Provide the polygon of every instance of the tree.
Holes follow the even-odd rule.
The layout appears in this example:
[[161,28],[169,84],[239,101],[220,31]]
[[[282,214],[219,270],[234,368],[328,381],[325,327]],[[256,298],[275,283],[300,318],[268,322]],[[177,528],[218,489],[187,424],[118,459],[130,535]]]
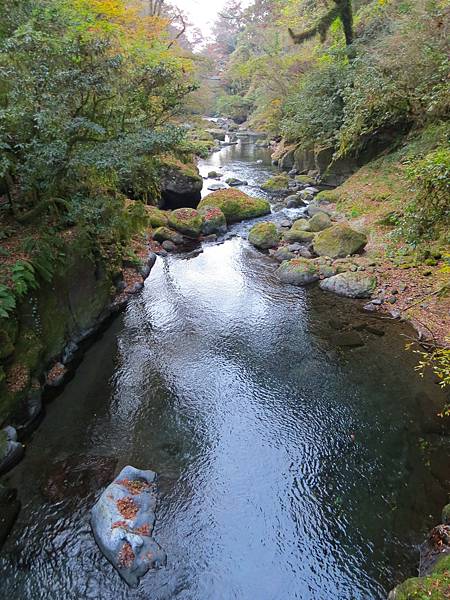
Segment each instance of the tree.
[[312,28],[306,30],[299,34],[295,34],[289,27],[289,33],[295,44],[300,44],[314,37],[319,34],[322,42],[325,41],[328,31],[335,20],[340,18],[343,28],[347,47],[351,45],[354,39],[353,14],[351,0],[333,0],[335,5],[324,15],[320,19]]

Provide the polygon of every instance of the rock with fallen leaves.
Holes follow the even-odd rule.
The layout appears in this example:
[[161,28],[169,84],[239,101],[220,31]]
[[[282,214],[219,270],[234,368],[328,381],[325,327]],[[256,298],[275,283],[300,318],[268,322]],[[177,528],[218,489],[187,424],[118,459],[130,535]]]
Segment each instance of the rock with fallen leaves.
[[105,490],[92,510],[91,523],[96,541],[101,551],[130,587],[137,587],[141,578],[150,570],[162,567],[166,561],[166,554],[159,546],[151,536],[155,521],[155,512],[157,503],[156,492],[156,475],[153,471],[136,469],[130,466],[126,466],[119,475]]

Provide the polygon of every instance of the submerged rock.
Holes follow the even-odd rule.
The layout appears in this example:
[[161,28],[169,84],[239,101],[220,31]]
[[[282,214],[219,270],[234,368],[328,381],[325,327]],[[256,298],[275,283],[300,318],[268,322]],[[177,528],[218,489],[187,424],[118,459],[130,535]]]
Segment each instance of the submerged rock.
[[349,255],[352,255],[362,250],[367,245],[367,238],[365,234],[356,231],[345,224],[337,224],[317,234],[314,243],[314,251],[320,256],[327,256],[331,258],[343,258]]
[[192,238],[198,238],[201,234],[203,219],[199,212],[197,210],[190,208],[180,208],[170,213],[168,219],[169,226],[182,234]]
[[279,244],[281,236],[275,224],[271,222],[262,222],[253,226],[249,233],[249,237],[248,238],[250,243],[257,248],[267,250],[275,247]]
[[220,208],[224,214],[228,223],[233,223],[248,219],[259,217],[270,213],[270,204],[265,200],[252,197],[239,190],[233,189],[227,189],[218,191],[208,195],[202,199],[198,206],[199,210],[208,206],[214,206]]
[[347,272],[345,273],[340,273],[321,282],[320,286],[323,290],[335,293],[336,295],[352,298],[367,298],[371,296],[376,287],[376,280],[375,276],[371,276],[363,272]]
[[136,469],[128,465],[121,472],[114,482],[107,487],[92,510],[91,523],[95,539],[102,552],[130,587],[137,587],[141,578],[151,569],[159,568],[165,565],[167,555],[151,537],[155,521],[156,499],[155,481],[157,476],[153,471]]
[[299,286],[304,286],[315,282],[320,279],[320,275],[318,267],[313,262],[303,258],[297,258],[292,260],[283,262],[278,269],[277,273],[283,283]]

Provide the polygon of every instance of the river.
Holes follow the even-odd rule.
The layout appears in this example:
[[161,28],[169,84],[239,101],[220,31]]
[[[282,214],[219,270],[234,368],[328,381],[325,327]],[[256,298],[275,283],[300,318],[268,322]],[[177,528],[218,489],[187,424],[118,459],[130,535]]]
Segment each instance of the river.
[[[324,294],[315,288],[302,289],[281,285],[275,275],[276,264],[237,235],[220,244],[206,244],[200,253],[159,258],[141,294],[133,298],[125,311],[87,352],[73,380],[47,408],[47,416],[30,441],[24,461],[9,475],[9,484],[18,488],[24,509],[0,555],[0,596],[17,600],[139,599],[158,600],[382,600],[395,583],[414,574],[418,545],[438,517],[447,495],[441,482],[448,470],[447,452],[441,450],[449,441],[439,435],[439,388],[414,373],[415,356],[403,350],[409,330],[399,323],[375,320],[363,314],[359,303]],[[127,463],[159,472],[160,500],[155,538],[168,554],[168,567],[145,577],[137,590],[130,590],[96,548],[89,525],[89,511],[99,490],[90,468],[99,461],[116,470]],[[243,143],[222,150],[200,165],[203,173],[213,168],[249,181],[251,194],[271,171],[268,151]],[[343,325],[359,328],[364,346],[343,350],[338,343]],[[362,329],[369,319],[376,333]],[[234,233],[242,233],[247,226],[236,226]]]

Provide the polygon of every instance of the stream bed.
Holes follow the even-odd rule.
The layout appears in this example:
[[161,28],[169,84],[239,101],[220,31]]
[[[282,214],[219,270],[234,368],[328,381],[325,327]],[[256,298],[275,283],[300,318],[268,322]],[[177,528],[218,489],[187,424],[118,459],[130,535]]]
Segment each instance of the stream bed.
[[[302,289],[280,284],[275,274],[276,262],[250,247],[241,234],[249,225],[234,228],[237,235],[220,244],[206,244],[199,253],[159,258],[143,290],[86,354],[76,374],[60,396],[47,407],[47,416],[27,447],[25,460],[8,476],[10,486],[17,487],[24,508],[0,555],[0,597],[21,600],[135,599],[162,600],[382,600],[396,582],[416,573],[417,545],[436,522],[447,497],[444,482],[448,472],[448,439],[441,437],[437,414],[442,398],[437,384],[414,373],[415,356],[403,350],[410,330],[401,324],[364,315],[359,302],[341,299],[312,288]],[[160,501],[154,538],[168,554],[167,567],[146,576],[137,590],[129,589],[98,550],[90,530],[89,512],[97,496],[118,470],[127,463],[159,472]],[[245,142],[222,150],[200,165],[203,173],[214,168],[248,181],[251,194],[271,171],[268,152]],[[357,329],[364,345],[345,349],[340,341],[344,331]]]

